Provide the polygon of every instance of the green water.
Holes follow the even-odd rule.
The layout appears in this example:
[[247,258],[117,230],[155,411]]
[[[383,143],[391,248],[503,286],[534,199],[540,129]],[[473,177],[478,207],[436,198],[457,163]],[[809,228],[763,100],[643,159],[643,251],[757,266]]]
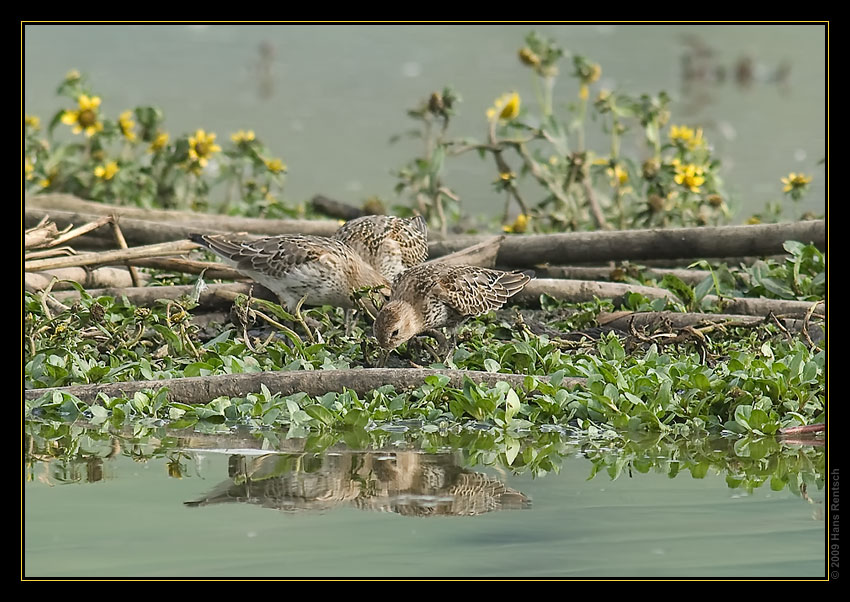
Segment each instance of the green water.
[[711,469],[703,479],[684,471],[672,478],[669,469],[643,474],[626,469],[615,480],[602,471],[591,479],[591,462],[579,456],[565,458],[558,474],[518,475],[503,466],[464,466],[457,451],[436,456],[405,452],[258,455],[258,451],[185,449],[179,471],[164,458],[134,461],[131,449],[101,463],[59,464],[57,460],[34,463],[25,490],[24,577],[524,577],[824,577],[826,544],[822,489],[803,497],[762,486],[750,493],[728,487],[724,475]]
[[[218,133],[220,141],[241,128],[252,129],[288,164],[287,197],[302,202],[318,192],[356,204],[373,194],[396,203],[393,172],[421,152],[419,141],[406,140],[391,146],[388,139],[414,126],[404,112],[446,85],[453,85],[463,98],[449,134],[486,138],[485,110],[501,93],[517,88],[527,105],[534,105],[530,72],[518,62],[516,53],[530,29],[541,31],[567,49],[601,63],[604,72],[597,86],[637,94],[666,90],[674,97],[673,122],[701,126],[723,161],[723,176],[739,221],[782,197],[780,178],[792,171],[814,176],[810,193],[797,209],[787,200],[788,218],[806,211],[825,212],[825,168],[817,163],[826,156],[826,35],[822,25],[319,25],[90,25],[29,25],[24,28],[24,109],[47,122],[64,101],[55,97],[55,88],[72,67],[88,74],[103,102],[102,110],[111,117],[138,104],[162,107],[168,129],[175,135],[201,128]],[[493,165],[474,156],[463,156],[449,163],[444,180],[460,194],[469,212],[498,213],[504,200],[492,191]],[[709,49],[711,69],[724,68],[725,81],[700,81],[686,89],[681,66],[685,35]],[[556,111],[563,115],[566,103],[575,101],[577,88],[567,59],[555,91]],[[737,85],[732,74],[742,58],[752,60],[751,85]],[[590,145],[603,154],[609,144],[591,136]],[[772,80],[783,65],[789,69],[780,85]],[[261,59],[260,45],[273,50]]]

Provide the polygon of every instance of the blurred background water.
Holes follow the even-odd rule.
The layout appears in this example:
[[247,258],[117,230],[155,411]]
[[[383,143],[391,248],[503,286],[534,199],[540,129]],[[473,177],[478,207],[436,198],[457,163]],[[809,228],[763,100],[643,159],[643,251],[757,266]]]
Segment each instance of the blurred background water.
[[[393,172],[419,153],[421,142],[407,139],[390,145],[390,138],[413,127],[406,113],[433,92],[451,84],[464,99],[448,133],[457,136],[486,137],[485,111],[500,94],[515,88],[530,106],[534,97],[529,72],[516,57],[526,34],[534,29],[552,38],[564,48],[601,64],[603,72],[597,87],[637,94],[667,91],[674,98],[671,123],[702,127],[723,163],[723,173],[737,223],[783,197],[780,178],[792,171],[814,176],[809,195],[795,208],[786,200],[786,218],[795,218],[805,211],[825,213],[825,166],[819,163],[826,155],[826,34],[824,25],[296,25],[178,25],[25,25],[24,29],[24,111],[46,120],[69,102],[55,96],[55,88],[71,68],[86,73],[103,102],[102,111],[111,117],[140,104],[163,108],[172,137],[201,128],[217,133],[221,142],[238,129],[252,129],[288,166],[286,199],[299,203],[319,193],[357,204],[373,194],[396,204]],[[494,165],[470,154],[450,161],[444,180],[459,193],[469,213],[498,214],[505,201],[491,189]],[[563,59],[555,94],[556,113],[577,97],[577,83],[570,77],[571,63]],[[600,144],[595,150],[604,154],[608,145]]]

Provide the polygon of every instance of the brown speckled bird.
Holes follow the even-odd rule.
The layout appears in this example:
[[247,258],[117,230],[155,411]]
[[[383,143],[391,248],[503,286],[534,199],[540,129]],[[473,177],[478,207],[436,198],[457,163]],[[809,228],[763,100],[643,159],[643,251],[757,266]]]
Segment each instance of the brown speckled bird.
[[521,291],[533,276],[531,271],[508,272],[468,265],[453,265],[430,262],[413,267],[399,275],[393,282],[393,291],[389,301],[381,309],[376,318],[373,328],[375,337],[381,347],[391,350],[419,333],[441,327],[456,327],[470,317],[480,315],[503,306],[510,297]]
[[428,252],[427,237],[427,223],[421,215],[407,219],[381,215],[370,215],[351,220],[342,225],[334,235],[335,239],[345,243],[361,256],[369,264],[391,281],[401,272],[425,261]]
[[219,235],[189,234],[190,240],[212,251],[224,259],[225,263],[269,289],[279,297],[282,304],[292,311],[305,296],[305,305],[332,305],[345,308],[354,308],[353,292],[364,287],[385,287],[389,294],[389,281],[346,245],[338,240],[325,237],[301,235],[280,235],[251,240],[238,240]]

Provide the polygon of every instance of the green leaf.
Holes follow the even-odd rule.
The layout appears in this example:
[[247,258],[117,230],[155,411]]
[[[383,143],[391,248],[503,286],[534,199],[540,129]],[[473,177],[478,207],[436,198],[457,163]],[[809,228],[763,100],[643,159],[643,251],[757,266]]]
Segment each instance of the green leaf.
[[332,412],[323,406],[318,404],[313,404],[303,409],[310,415],[310,416],[327,426],[331,426],[336,422],[336,418]]
[[506,398],[505,421],[510,422],[515,414],[520,410],[520,402],[516,393],[512,388],[507,392]]

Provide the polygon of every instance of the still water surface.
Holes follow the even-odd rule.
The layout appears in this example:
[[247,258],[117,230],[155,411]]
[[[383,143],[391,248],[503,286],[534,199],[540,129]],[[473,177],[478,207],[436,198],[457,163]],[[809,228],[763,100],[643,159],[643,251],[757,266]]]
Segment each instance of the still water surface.
[[813,489],[804,497],[762,486],[750,493],[729,487],[723,474],[712,469],[701,479],[684,470],[672,477],[668,467],[643,474],[626,468],[615,480],[602,470],[591,479],[592,463],[580,453],[563,459],[559,471],[532,478],[499,464],[468,466],[457,449],[428,454],[410,450],[351,452],[341,448],[318,454],[276,454],[254,449],[207,449],[182,447],[179,454],[140,461],[123,452],[101,462],[70,464],[53,459],[33,464],[25,490],[24,573],[25,577],[139,577],[431,577],[824,577],[825,565],[825,528],[822,491]]

